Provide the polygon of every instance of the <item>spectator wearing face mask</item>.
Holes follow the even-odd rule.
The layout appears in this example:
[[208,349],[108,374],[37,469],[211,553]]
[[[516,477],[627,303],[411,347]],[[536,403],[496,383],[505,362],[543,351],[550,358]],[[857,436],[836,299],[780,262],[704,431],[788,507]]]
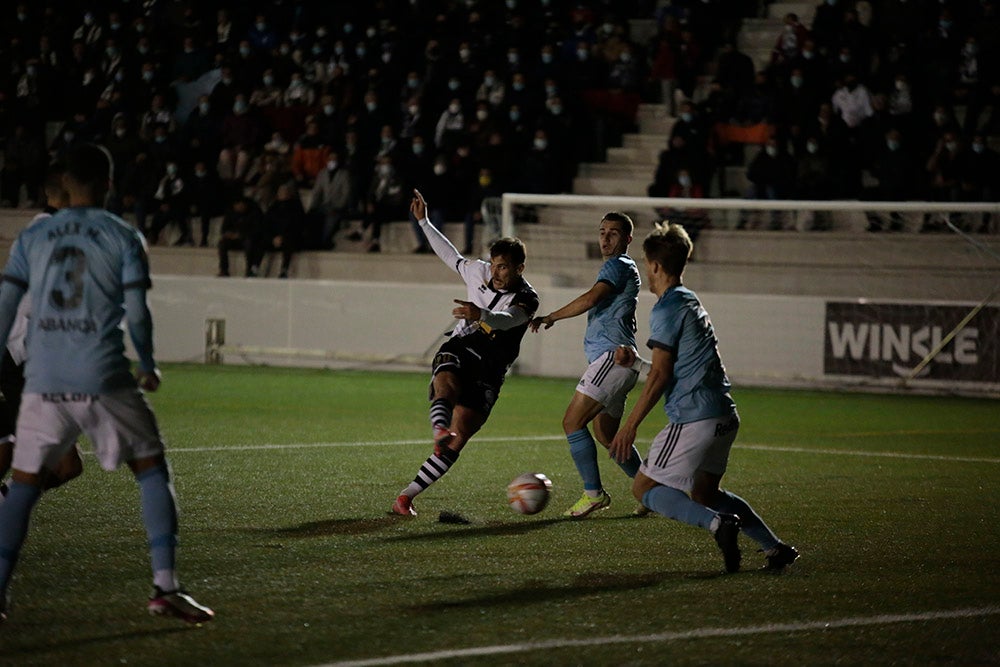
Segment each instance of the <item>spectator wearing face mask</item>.
[[[786,199],[792,194],[795,177],[795,165],[793,159],[782,149],[781,144],[776,138],[771,137],[760,152],[752,159],[747,169],[747,179],[751,182],[746,198],[766,200]],[[784,225],[783,216],[776,211],[771,216],[770,229],[782,229]],[[751,219],[744,215],[739,224],[740,228],[750,227],[757,228],[760,224],[758,215]]]
[[447,153],[452,152],[463,137],[466,129],[466,123],[461,104],[461,100],[457,97],[451,99],[448,106],[441,114],[435,128],[435,144],[439,152]]
[[559,183],[557,179],[557,160],[549,144],[548,136],[542,128],[535,131],[531,147],[523,159],[521,166],[515,170],[520,173],[516,180],[516,191],[529,193],[550,194],[559,192]]
[[783,73],[788,71],[788,67],[797,59],[809,34],[808,30],[799,20],[798,16],[794,13],[787,13],[784,18],[784,23],[782,31],[776,41],[771,53],[771,67],[776,67]]
[[268,22],[267,17],[263,14],[257,14],[253,23],[247,31],[247,39],[251,48],[258,52],[265,53],[275,50],[278,46],[278,36],[276,31],[272,29]]
[[215,162],[220,148],[220,136],[222,125],[221,117],[213,111],[208,95],[204,95],[199,98],[197,106],[192,110],[181,129],[180,138],[188,158],[192,162],[200,160]]
[[324,167],[317,175],[313,187],[308,211],[310,220],[307,225],[306,240],[307,246],[325,250],[332,250],[335,246],[335,238],[350,210],[352,187],[351,173],[342,162],[339,151],[331,151]]
[[497,75],[496,71],[492,69],[488,69],[484,73],[483,77],[476,91],[475,96],[476,102],[485,102],[494,108],[499,108],[503,105],[506,94],[506,89],[504,83]]
[[312,87],[304,79],[301,73],[293,73],[288,86],[283,95],[283,104],[287,107],[310,107],[314,106],[315,100],[315,92]]
[[155,209],[153,214],[152,225],[147,238],[151,245],[156,245],[162,232],[167,226],[172,224],[178,227],[180,235],[173,245],[193,245],[188,213],[190,203],[188,199],[189,194],[186,189],[185,179],[181,175],[177,161],[171,159],[166,164],[153,196]]
[[[832,199],[834,191],[833,174],[829,157],[817,137],[810,135],[806,139],[796,157],[796,167],[794,189],[794,197],[803,200],[815,201]],[[824,230],[830,228],[829,212],[818,212],[809,211],[796,214],[792,223],[798,231],[814,230]]]
[[254,108],[263,109],[269,108],[273,109],[282,105],[285,92],[277,83],[273,69],[269,68],[264,70],[258,86],[253,89],[249,99],[249,105]]
[[[444,222],[459,218],[458,204],[460,194],[457,187],[456,176],[452,170],[447,155],[441,154],[434,159],[430,170],[419,178],[409,182],[410,190],[417,189],[424,195],[428,205],[427,215],[437,229],[442,229]],[[411,215],[409,219],[417,244],[413,252],[419,254],[428,254],[433,251],[427,243],[426,237],[420,229],[419,222]]]
[[258,152],[264,133],[263,125],[257,116],[249,112],[245,97],[241,94],[236,96],[231,112],[225,116],[222,126],[221,148],[217,170],[223,181],[231,183],[243,181],[251,162]]
[[370,238],[367,251],[374,253],[381,252],[380,237],[382,224],[397,220],[406,220],[408,216],[407,207],[409,201],[402,181],[394,165],[392,154],[386,154],[377,159],[374,173],[365,202],[364,229],[369,230]]
[[[904,142],[904,135],[896,128],[891,128],[885,134],[881,145],[869,167],[869,171],[874,187],[871,194],[874,199],[882,201],[905,201],[911,199],[920,188],[921,176],[915,166],[915,155]],[[903,218],[897,213],[886,214],[870,214],[868,231],[901,231],[903,227]]]

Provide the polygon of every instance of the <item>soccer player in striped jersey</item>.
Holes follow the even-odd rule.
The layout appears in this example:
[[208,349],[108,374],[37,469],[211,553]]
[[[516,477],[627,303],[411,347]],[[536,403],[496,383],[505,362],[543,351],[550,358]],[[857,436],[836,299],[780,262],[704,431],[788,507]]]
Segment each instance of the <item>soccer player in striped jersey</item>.
[[778,538],[745,500],[719,487],[741,422],[730,392],[731,386],[718,350],[718,342],[712,322],[696,294],[682,284],[682,275],[692,250],[691,240],[681,225],[666,223],[649,234],[643,244],[648,286],[658,299],[650,314],[651,363],[637,357],[634,348],[622,347],[616,352],[616,362],[630,366],[639,366],[648,371],[647,381],[633,409],[611,443],[610,454],[620,462],[630,457],[638,426],[663,396],[669,423],[654,439],[647,456],[633,482],[633,494],[643,505],[664,516],[710,531],[722,552],[727,572],[738,572],[742,558],[737,539],[741,530],[758,543],[767,560],[766,569],[781,571],[798,557],[798,551]]
[[[604,262],[592,287],[562,307],[542,317],[535,317],[529,326],[535,333],[541,328],[550,329],[557,321],[588,313],[588,321],[583,343],[588,365],[564,414],[563,427],[574,463],[583,481],[584,490],[581,498],[563,514],[572,518],[584,518],[593,512],[609,507],[612,499],[603,487],[599,470],[595,437],[605,449],[610,445],[622,418],[627,393],[635,386],[638,372],[614,363],[614,352],[620,346],[634,347],[636,326],[635,314],[641,281],[636,262],[627,254],[634,228],[631,218],[622,212],[608,212],[600,222],[599,245]],[[642,461],[637,449],[633,446],[628,458],[619,465],[630,478],[634,478]],[[587,426],[592,423],[594,432],[593,436]]]
[[426,201],[415,189],[409,210],[419,224],[431,248],[448,267],[457,272],[467,286],[467,300],[456,300],[452,313],[458,321],[448,341],[439,348],[432,363],[430,419],[434,446],[433,452],[421,466],[413,481],[403,489],[391,507],[394,514],[416,516],[412,499],[439,479],[455,464],[463,448],[485,423],[499,395],[506,373],[519,354],[521,340],[538,305],[538,296],[534,289],[522,276],[526,254],[523,242],[515,238],[502,238],[492,244],[490,262],[463,257],[452,244],[428,219]]
[[[0,284],[0,344],[6,341],[21,298],[26,292],[31,303],[24,391],[18,419],[11,485],[0,509],[0,622],[6,618],[6,592],[27,532],[30,515],[41,494],[41,470],[56,463],[75,443],[82,431],[91,439],[98,462],[108,471],[125,462],[135,474],[152,565],[153,593],[146,606],[151,614],[173,616],[194,624],[211,620],[215,614],[180,590],[176,573],[177,509],[163,442],[154,415],[141,390],[156,391],[161,381],[153,356],[152,321],[146,298],[150,282],[145,241],[137,229],[103,209],[112,178],[111,158],[103,148],[88,143],[74,149],[68,156],[64,181],[71,205],[23,231],[14,244]],[[140,362],[134,377],[124,351],[123,316]]]

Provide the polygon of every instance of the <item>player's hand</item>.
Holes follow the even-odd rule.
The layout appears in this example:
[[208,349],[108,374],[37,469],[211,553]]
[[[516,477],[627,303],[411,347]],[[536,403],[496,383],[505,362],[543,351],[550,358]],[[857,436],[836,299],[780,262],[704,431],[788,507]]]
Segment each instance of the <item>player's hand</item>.
[[158,368],[154,368],[153,371],[145,371],[141,370],[137,371],[136,375],[140,388],[149,392],[155,392],[158,388],[161,382],[161,373]]
[[609,456],[619,463],[623,463],[628,460],[636,437],[636,429],[626,425],[621,428],[615,436],[608,448]]
[[414,195],[410,205],[410,212],[418,222],[426,217],[426,203],[422,195],[418,190],[414,189],[413,192]]
[[548,315],[546,316],[533,318],[529,323],[529,327],[532,332],[537,332],[542,326],[546,330],[550,328],[555,324]]
[[481,317],[482,313],[480,308],[475,304],[471,302],[456,299],[454,301],[457,305],[452,312],[453,316],[457,319],[462,319],[470,321],[478,321]]
[[615,363],[624,367],[631,368],[637,357],[637,352],[632,346],[621,345],[615,350],[614,359]]

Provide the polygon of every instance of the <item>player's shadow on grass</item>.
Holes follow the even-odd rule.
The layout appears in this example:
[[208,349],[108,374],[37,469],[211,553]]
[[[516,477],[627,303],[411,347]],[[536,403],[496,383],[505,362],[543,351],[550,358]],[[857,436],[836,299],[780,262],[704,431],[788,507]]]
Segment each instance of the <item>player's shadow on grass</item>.
[[554,519],[535,520],[520,522],[491,522],[478,526],[413,534],[388,537],[386,541],[412,541],[462,539],[473,537],[500,536],[519,535],[546,528],[558,524],[565,524],[568,520],[561,518],[552,518]]
[[320,537],[330,535],[357,535],[377,532],[392,526],[398,522],[392,517],[369,518],[347,518],[311,521],[288,527],[263,529],[254,529],[254,532],[261,532],[275,537],[298,538]]
[[546,603],[602,593],[644,589],[660,585],[666,581],[677,581],[693,579],[708,579],[727,576],[723,573],[691,572],[654,572],[641,574],[601,573],[590,573],[578,576],[569,586],[555,586],[543,581],[531,581],[514,589],[475,596],[410,606],[409,611],[419,613],[456,609],[522,605],[536,603]]
[[72,637],[55,641],[47,641],[42,645],[31,645],[18,648],[4,648],[2,653],[3,657],[29,656],[36,658],[42,656],[48,651],[56,651],[68,648],[74,648],[93,645],[100,645],[106,643],[111,645],[117,642],[132,640],[152,640],[158,637],[165,637],[176,633],[197,631],[196,626],[182,624],[150,630],[138,630],[81,637]]

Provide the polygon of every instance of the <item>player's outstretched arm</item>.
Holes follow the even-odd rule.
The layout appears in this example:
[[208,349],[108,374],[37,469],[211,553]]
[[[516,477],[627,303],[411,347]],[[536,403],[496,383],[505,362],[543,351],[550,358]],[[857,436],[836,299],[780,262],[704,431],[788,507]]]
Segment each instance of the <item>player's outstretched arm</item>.
[[613,290],[610,284],[603,282],[598,282],[588,291],[562,307],[544,316],[532,319],[529,326],[533,332],[537,332],[540,328],[549,329],[559,320],[571,318],[587,312],[597,304],[611,295]]
[[458,272],[458,265],[464,258],[442,232],[433,225],[427,216],[427,208],[425,200],[419,191],[414,188],[414,196],[411,201],[410,212],[418,222],[421,229],[427,239],[430,246],[441,260],[454,271]]

